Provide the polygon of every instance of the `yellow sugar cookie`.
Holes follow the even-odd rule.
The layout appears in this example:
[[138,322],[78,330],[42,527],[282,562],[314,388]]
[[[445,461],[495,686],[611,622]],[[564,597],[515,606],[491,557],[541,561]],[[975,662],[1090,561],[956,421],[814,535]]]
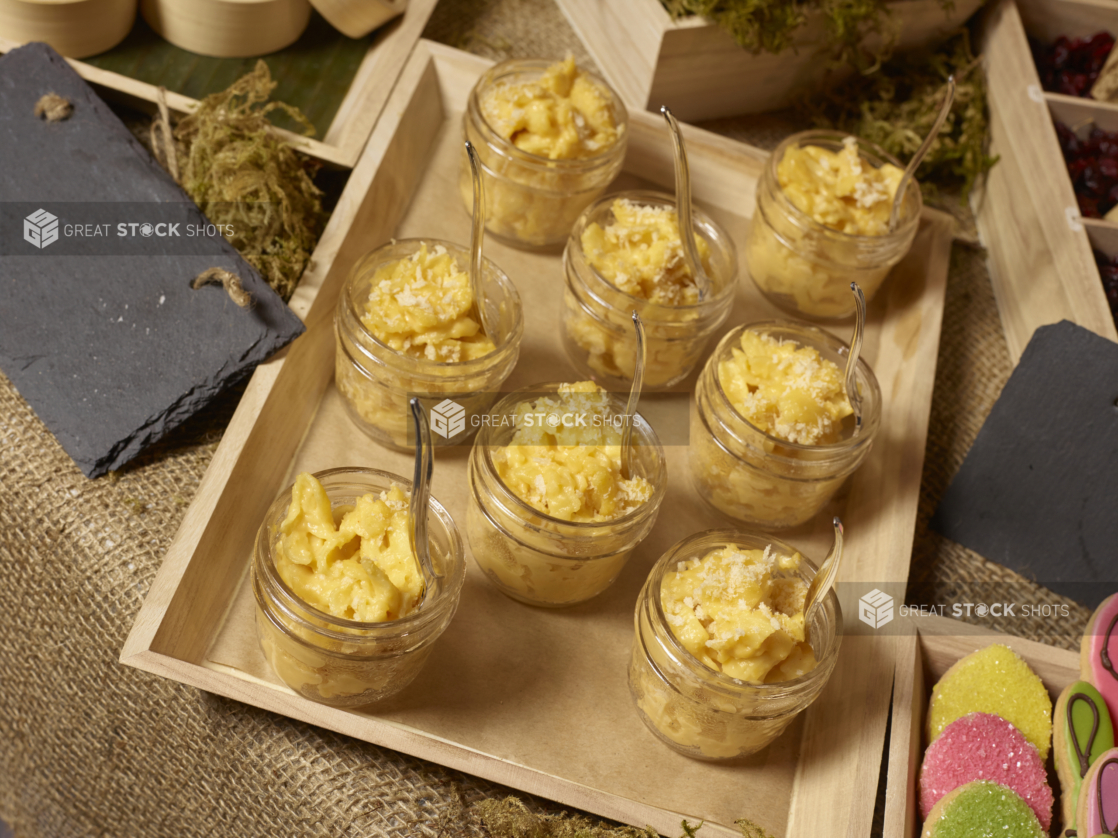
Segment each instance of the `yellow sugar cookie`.
[[929,744],[937,738],[947,725],[968,713],[979,712],[998,715],[1010,722],[1036,747],[1043,763],[1049,752],[1052,733],[1052,702],[1044,685],[1027,664],[1005,645],[990,645],[962,658],[951,667],[934,687],[927,714],[926,733]]

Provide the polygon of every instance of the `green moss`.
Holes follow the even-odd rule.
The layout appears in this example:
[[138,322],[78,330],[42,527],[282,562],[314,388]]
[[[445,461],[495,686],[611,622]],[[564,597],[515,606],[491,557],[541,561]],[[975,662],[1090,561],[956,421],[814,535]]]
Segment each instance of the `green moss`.
[[962,30],[933,52],[903,54],[887,62],[872,75],[854,77],[828,93],[816,96],[801,106],[818,126],[846,131],[877,144],[906,163],[930,131],[945,94],[948,75],[954,74],[957,86],[953,107],[916,175],[927,197],[933,197],[939,188],[961,189],[964,198],[978,178],[997,162],[988,155],[988,110],[986,85],[979,58],[973,56],[967,31]]
[[[791,47],[798,32],[814,16],[821,16],[825,37],[825,49],[835,62],[851,65],[863,72],[872,71],[890,54],[898,32],[898,24],[889,9],[887,0],[661,0],[672,16],[698,15],[708,19],[729,33],[740,46],[754,53],[766,52],[778,54]],[[953,0],[939,0],[946,12],[954,7]],[[877,35],[872,46],[865,43],[870,35]]]
[[312,180],[315,167],[273,131],[267,114],[279,109],[303,127],[305,136],[313,135],[314,129],[298,109],[268,99],[276,85],[262,59],[252,72],[240,78],[225,91],[206,97],[195,111],[182,119],[174,129],[180,183],[214,225],[227,225],[234,233],[225,237],[285,300],[291,296],[325,223],[320,191]]

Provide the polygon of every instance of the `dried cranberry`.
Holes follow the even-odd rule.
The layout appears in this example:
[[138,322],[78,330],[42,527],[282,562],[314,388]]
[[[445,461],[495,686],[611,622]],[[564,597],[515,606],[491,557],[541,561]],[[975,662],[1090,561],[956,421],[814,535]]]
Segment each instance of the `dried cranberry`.
[[1106,32],[1100,32],[1087,39],[1059,37],[1050,46],[1030,39],[1030,45],[1043,89],[1075,96],[1088,96],[1090,91],[1114,45],[1114,37]]

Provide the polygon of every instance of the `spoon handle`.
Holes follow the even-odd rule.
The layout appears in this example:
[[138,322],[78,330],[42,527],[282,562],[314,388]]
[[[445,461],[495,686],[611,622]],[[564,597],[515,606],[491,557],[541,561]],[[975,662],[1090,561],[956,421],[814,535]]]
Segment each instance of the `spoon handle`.
[[689,168],[683,136],[678,122],[667,106],[661,106],[661,112],[671,129],[675,163],[675,184],[677,207],[677,217],[682,247],[685,259],[697,286],[700,299],[705,299],[710,291],[710,282],[704,271],[695,242],[691,188]]
[[947,81],[947,91],[939,112],[930,131],[910,161],[903,174],[894,197],[889,224],[889,231],[893,233],[899,221],[900,211],[908,186],[915,174],[916,169],[923,160],[938,134],[940,129],[950,110],[954,99],[956,88],[955,78],[952,74]]
[[418,398],[412,398],[409,403],[416,439],[415,464],[408,516],[410,545],[419,565],[424,581],[425,591],[439,575],[435,572],[431,558],[428,535],[428,515],[430,499],[430,485],[433,472],[433,446],[430,427],[425,413]]
[[482,252],[485,229],[486,214],[485,197],[479,157],[472,143],[467,140],[465,146],[471,168],[473,191],[472,228],[471,232],[469,276],[472,292],[482,328],[487,336],[496,341],[484,299],[482,285]]
[[840,518],[836,515],[833,520],[834,541],[830,552],[816,573],[809,587],[805,597],[804,608],[805,626],[810,620],[810,612],[821,603],[823,599],[833,586],[843,554],[844,530]]
[[626,472],[631,479],[634,475],[633,471],[634,457],[632,447],[632,436],[637,407],[642,389],[646,357],[645,337],[643,323],[637,311],[632,310],[632,319],[636,335],[636,348],[633,379],[626,406],[626,419],[622,434],[621,453]]
[[862,428],[862,399],[857,387],[857,365],[863,340],[866,317],[866,303],[864,294],[857,282],[851,282],[850,287],[855,296],[856,302],[856,316],[855,327],[846,361],[845,372],[845,390],[855,418],[854,436],[858,436]]

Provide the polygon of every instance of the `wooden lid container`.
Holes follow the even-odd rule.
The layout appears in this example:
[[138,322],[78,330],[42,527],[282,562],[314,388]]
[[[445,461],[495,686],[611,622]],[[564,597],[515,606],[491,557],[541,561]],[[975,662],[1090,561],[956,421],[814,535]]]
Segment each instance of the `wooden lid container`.
[[382,25],[389,20],[403,13],[407,5],[407,0],[309,0],[315,9],[334,27],[350,38],[360,38]]
[[18,42],[41,41],[48,44],[59,53],[69,58],[81,58],[104,52],[119,43],[130,31],[135,19],[137,0],[0,0],[0,37]]
[[145,20],[156,32],[176,46],[198,54],[217,57],[253,57],[280,50],[298,39],[310,20],[311,7],[307,0],[142,0],[141,11]]

